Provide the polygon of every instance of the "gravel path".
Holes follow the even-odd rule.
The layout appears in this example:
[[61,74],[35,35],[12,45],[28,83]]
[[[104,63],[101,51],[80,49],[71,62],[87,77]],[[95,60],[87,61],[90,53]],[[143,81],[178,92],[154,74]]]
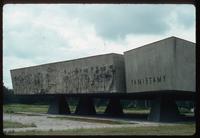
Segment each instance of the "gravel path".
[[[46,131],[65,130],[69,129],[88,128],[94,128],[113,127],[123,127],[136,126],[134,127],[143,126],[157,126],[161,124],[159,123],[136,121],[129,121],[129,123],[134,123],[132,124],[114,124],[98,123],[94,122],[94,123],[80,121],[76,121],[64,119],[64,120],[53,118],[47,118],[50,117],[56,117],[60,116],[62,117],[67,115],[54,115],[40,114],[34,115],[36,114],[31,115],[19,114],[10,114],[4,113],[3,116],[3,120],[18,122],[24,124],[31,124],[33,123],[37,126],[35,127],[17,128],[6,128],[2,130],[5,132],[15,132],[33,130],[38,131],[36,130],[42,131]],[[114,119],[110,119],[108,120],[112,120]],[[97,119],[99,118],[94,118]]]

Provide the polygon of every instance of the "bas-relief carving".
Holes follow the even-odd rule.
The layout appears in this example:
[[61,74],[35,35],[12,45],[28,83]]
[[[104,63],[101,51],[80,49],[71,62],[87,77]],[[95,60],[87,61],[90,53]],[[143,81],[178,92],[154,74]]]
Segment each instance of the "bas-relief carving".
[[56,78],[61,77],[62,81],[61,89],[66,93],[82,93],[87,92],[108,91],[112,91],[114,88],[115,73],[115,69],[113,65],[108,65],[106,66],[85,67],[83,68],[76,68],[73,70],[69,69],[71,70],[64,69],[61,74],[62,75],[58,76],[58,73],[56,69],[52,67],[48,67],[46,73],[37,72],[37,73],[32,72],[28,73],[20,72],[22,73],[14,77],[14,83],[18,92],[28,93],[29,92],[37,93],[42,94],[47,93],[51,91],[55,92],[57,88],[58,82]]
[[97,66],[96,67],[84,68],[80,69],[76,68],[73,70],[68,72],[64,71],[65,76],[63,77],[64,89],[65,92],[74,93],[90,92],[103,91],[109,91],[113,90],[114,84],[115,69],[114,69],[113,65],[108,65],[110,66],[105,66],[101,67]]
[[44,81],[42,73],[38,72],[40,73],[32,74],[28,73],[26,74],[23,72],[17,76],[14,77],[13,80],[14,78],[14,83],[16,87],[17,91],[24,92],[29,92],[31,90],[32,92],[36,92],[40,93],[43,89],[43,81]]

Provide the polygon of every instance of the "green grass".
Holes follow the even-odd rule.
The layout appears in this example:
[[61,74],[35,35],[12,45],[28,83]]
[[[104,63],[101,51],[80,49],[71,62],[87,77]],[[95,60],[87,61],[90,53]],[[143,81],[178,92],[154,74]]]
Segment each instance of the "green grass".
[[123,112],[126,113],[132,113],[135,114],[133,113],[138,114],[146,114],[150,113],[150,109],[146,109],[132,108],[126,108],[128,109],[123,109]]
[[[8,134],[21,135],[193,135],[195,132],[195,124],[192,122],[177,125],[179,124],[161,126],[155,127],[157,126],[151,127],[130,127],[110,128],[106,128],[82,129],[78,129],[62,131],[36,131],[20,132],[16,132],[10,133]],[[6,113],[29,112],[40,113],[46,113],[48,110],[49,105],[38,105],[16,104],[10,104],[8,105],[3,105],[3,112]],[[128,124],[126,123],[128,122],[97,119],[93,119],[79,118],[71,116],[68,116],[64,117],[51,117],[49,118],[62,119],[66,119],[78,121],[93,122],[97,123],[116,124]],[[3,124],[4,128],[9,128],[18,127],[16,128],[25,127],[34,127],[34,124],[28,124],[26,125],[15,122],[4,121]],[[124,113],[130,113],[145,114],[149,113],[149,109],[128,108],[124,108]],[[98,113],[102,113],[104,112],[106,107],[104,106],[99,106],[101,107],[96,107],[97,114]],[[189,112],[182,109],[181,108],[181,113],[184,114],[192,115],[193,114]],[[75,106],[70,106],[71,113],[75,111]]]
[[95,107],[96,111],[96,112],[100,113],[104,113],[106,109],[106,107],[104,106],[98,106],[100,107]]
[[[7,105],[3,105],[3,112],[6,113],[11,113],[22,112],[26,112],[43,113],[47,113],[49,105],[36,105],[20,104],[5,104]],[[124,113],[141,114],[147,114],[151,111],[150,110],[149,108],[124,108],[123,111]],[[191,112],[190,111],[183,108],[179,108],[180,113],[183,114],[189,115],[192,116],[195,114]],[[94,107],[96,108],[96,112],[99,113],[103,113],[105,111],[106,107],[104,106],[100,106],[98,107]],[[76,107],[74,106],[70,106],[70,110],[73,114],[75,111]]]
[[159,126],[133,127],[129,127],[111,128],[103,128],[85,129],[75,129],[63,131],[36,131],[18,132],[14,132],[9,134],[12,135],[191,135],[195,134],[195,125],[193,124],[180,124],[178,125],[171,125]]
[[178,110],[179,109],[180,114],[182,114],[190,116],[194,116],[194,112],[192,112],[188,109],[184,108],[180,108],[179,106]]
[[85,118],[75,117],[70,116],[66,116],[64,117],[46,117],[48,118],[59,119],[64,120],[62,119],[67,120],[82,121],[82,122],[97,123],[110,124],[114,125],[117,124],[115,125],[124,124],[133,124],[126,121],[111,120],[99,119],[87,118],[83,117]]
[[[123,112],[126,113],[132,113],[141,114],[145,113],[146,114],[150,112],[150,109],[148,108],[123,108]],[[98,106],[100,107],[95,107],[96,111],[96,112],[100,113],[104,113],[105,109],[106,111],[106,106]]]
[[3,121],[3,128],[17,128],[30,127],[36,127],[36,125],[32,123],[33,124],[24,124],[16,122],[8,121]]
[[[29,112],[42,113],[46,113],[48,110],[49,105],[36,105],[20,104],[5,104],[7,105],[3,105],[3,111],[4,113],[8,113],[25,112]],[[143,109],[133,108],[129,108],[127,109],[123,109],[124,113],[149,113],[149,109]],[[104,112],[106,108],[105,106],[99,106],[101,107],[96,107],[96,112],[99,113],[104,113]],[[74,106],[70,106],[70,110],[72,113],[75,112],[75,108],[77,107]]]
[[46,105],[35,105],[19,104],[5,104],[7,105],[3,105],[3,112],[5,113],[9,113],[24,112],[29,112],[42,113],[46,113],[48,111],[48,107],[50,106]]

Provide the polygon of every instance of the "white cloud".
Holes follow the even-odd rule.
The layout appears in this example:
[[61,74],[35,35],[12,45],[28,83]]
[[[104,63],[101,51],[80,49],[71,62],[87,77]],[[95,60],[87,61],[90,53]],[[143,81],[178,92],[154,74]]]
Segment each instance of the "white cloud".
[[[109,53],[122,53],[125,51],[168,37],[173,35],[187,40],[195,42],[194,15],[194,9],[190,6],[184,5],[175,6],[169,5],[163,6],[145,6],[145,9],[139,6],[125,5],[72,5],[28,5],[19,4],[15,5],[5,5],[3,11],[3,80],[5,85],[12,88],[9,70],[11,69],[35,65],[47,63],[73,59],[95,55]],[[121,35],[123,37],[115,37]]]

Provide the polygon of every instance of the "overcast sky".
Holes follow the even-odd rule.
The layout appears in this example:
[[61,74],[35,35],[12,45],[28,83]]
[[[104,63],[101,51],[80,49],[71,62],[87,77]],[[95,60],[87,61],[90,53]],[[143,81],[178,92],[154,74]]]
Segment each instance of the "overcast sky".
[[150,5],[116,4],[68,4],[64,5],[46,4],[11,4],[3,6],[3,81],[5,86],[12,89],[10,70],[12,69],[47,63],[67,60],[107,53],[119,53],[123,54],[123,52],[158,40],[173,36],[179,37],[196,43],[195,36],[195,7],[191,5]]

